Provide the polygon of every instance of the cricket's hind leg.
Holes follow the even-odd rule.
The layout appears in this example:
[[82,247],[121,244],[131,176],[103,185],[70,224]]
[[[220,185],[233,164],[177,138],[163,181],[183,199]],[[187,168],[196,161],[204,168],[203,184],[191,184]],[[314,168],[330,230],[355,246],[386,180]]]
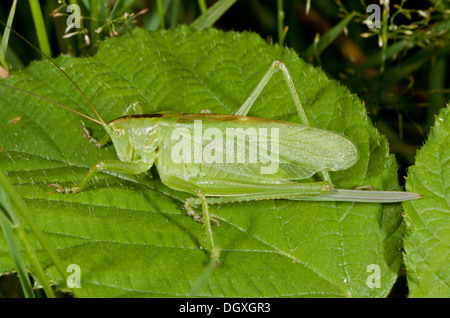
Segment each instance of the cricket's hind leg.
[[[201,222],[205,225],[208,244],[208,248],[210,251],[215,247],[211,225],[211,221],[216,222],[219,226],[218,222],[210,217],[208,206],[210,204],[219,204],[237,202],[277,199],[292,199],[317,196],[327,193],[331,188],[327,182],[300,183],[294,182],[287,182],[283,184],[279,184],[275,187],[270,184],[241,184],[241,188],[237,188],[235,183],[224,181],[220,184],[228,189],[233,186],[241,191],[242,195],[206,197],[204,190],[195,190],[196,197],[191,197],[186,199],[184,208],[187,210],[187,214],[193,217],[195,221]],[[194,210],[194,206],[198,206],[202,205],[202,216]],[[244,193],[250,189],[252,193]],[[207,184],[207,180],[203,180]]]
[[[310,126],[310,125],[303,107],[291,76],[287,68],[283,63],[278,60],[274,60],[274,61],[267,72],[256,86],[252,92],[235,114],[235,115],[240,116],[246,116],[250,110],[256,100],[267,84],[275,73],[279,70],[281,70],[284,79],[289,92],[296,108],[296,110],[301,122],[305,126]],[[333,187],[330,175],[327,171],[322,171],[321,173],[323,180]]]
[[281,70],[286,84],[296,108],[298,114],[300,118],[302,124],[306,126],[310,126],[308,119],[302,105],[295,87],[295,85],[289,72],[284,64],[278,60],[274,60],[271,66],[260,81],[253,90],[246,100],[235,114],[235,115],[240,116],[246,116],[250,110],[254,103],[261,93],[274,74],[279,70]]

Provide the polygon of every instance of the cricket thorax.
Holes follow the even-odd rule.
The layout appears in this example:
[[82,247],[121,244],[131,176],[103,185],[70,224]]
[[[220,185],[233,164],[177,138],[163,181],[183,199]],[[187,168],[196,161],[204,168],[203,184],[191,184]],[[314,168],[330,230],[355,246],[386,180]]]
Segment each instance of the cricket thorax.
[[162,116],[144,115],[134,115],[116,119],[108,124],[111,128],[112,132],[110,134],[112,139],[118,156],[121,161],[131,162],[139,160],[150,163],[153,162],[157,154],[157,150],[161,141],[162,134],[165,125],[165,121],[162,121]]

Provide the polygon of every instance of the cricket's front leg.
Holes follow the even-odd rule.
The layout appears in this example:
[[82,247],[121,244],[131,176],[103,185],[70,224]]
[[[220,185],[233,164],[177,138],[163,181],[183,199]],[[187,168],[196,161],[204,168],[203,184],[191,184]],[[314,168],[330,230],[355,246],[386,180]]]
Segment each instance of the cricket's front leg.
[[95,146],[99,148],[102,148],[106,146],[111,143],[110,135],[108,134],[107,134],[101,139],[96,139],[96,138],[92,136],[92,131],[91,133],[90,129],[85,126],[80,126],[80,127],[83,131],[82,136]]
[[57,192],[62,193],[76,193],[81,191],[85,189],[89,182],[94,176],[98,171],[113,171],[125,173],[132,174],[136,175],[144,172],[150,169],[153,163],[137,162],[124,162],[117,160],[108,160],[106,161],[101,161],[91,168],[84,178],[74,187],[64,187],[58,184],[54,183],[47,185],[50,187],[55,187]]

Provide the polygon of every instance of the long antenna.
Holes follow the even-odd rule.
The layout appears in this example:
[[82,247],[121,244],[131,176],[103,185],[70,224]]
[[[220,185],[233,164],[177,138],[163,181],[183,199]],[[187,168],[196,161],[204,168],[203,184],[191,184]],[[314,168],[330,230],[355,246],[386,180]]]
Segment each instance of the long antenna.
[[70,110],[94,121],[104,126],[106,125],[105,123],[96,110],[90,101],[84,93],[79,87],[61,67],[49,57],[29,41],[9,26],[4,23],[4,22],[0,20],[0,23],[11,31],[29,45],[34,49],[41,54],[62,72],[76,88],[81,94],[88,103],[100,121],[95,120],[92,118],[79,112],[72,109],[59,103],[38,95],[4,84],[0,83],[1,85],[18,90],[19,91],[35,96]]
[[54,104],[58,105],[75,113],[93,121],[101,125],[103,125],[103,123],[102,122],[91,117],[73,109],[60,103],[47,98],[30,92],[26,91],[22,89],[5,84],[0,82],[0,85],[28,94],[42,99]]

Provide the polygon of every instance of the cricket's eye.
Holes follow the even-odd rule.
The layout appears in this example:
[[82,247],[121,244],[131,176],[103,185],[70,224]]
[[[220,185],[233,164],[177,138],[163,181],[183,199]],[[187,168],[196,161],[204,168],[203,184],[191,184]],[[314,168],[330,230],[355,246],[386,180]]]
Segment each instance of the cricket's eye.
[[123,133],[123,130],[118,128],[114,130],[113,133],[116,137],[120,137]]

